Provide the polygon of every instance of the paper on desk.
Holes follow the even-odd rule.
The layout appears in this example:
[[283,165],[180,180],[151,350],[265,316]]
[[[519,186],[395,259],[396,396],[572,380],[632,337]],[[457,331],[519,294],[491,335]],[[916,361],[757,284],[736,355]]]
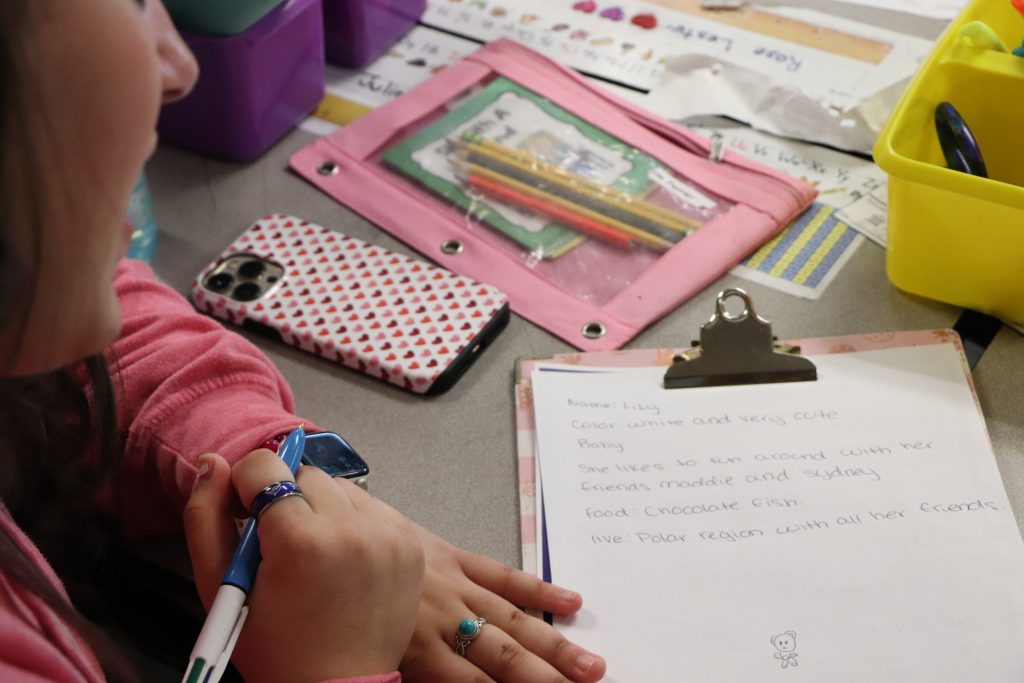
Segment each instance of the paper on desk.
[[[858,100],[850,89],[844,94],[836,93],[812,78],[798,83],[766,78],[764,73],[706,55],[686,55],[669,60],[665,75],[645,98],[645,104],[671,119],[682,119],[704,114],[725,115],[765,131],[796,139],[821,143],[860,153],[870,153],[885,120],[900,98],[912,69],[900,70],[902,77],[882,88],[865,92]],[[701,96],[684,96],[695,92]]]
[[815,187],[818,191],[817,202],[837,210],[837,217],[873,241],[884,246],[886,237],[887,205],[886,201],[887,175],[874,162],[818,146],[785,139],[733,124],[714,124],[707,122],[702,124],[687,123],[688,127],[705,136],[720,135],[726,150],[734,152],[768,166],[782,171]]
[[967,0],[836,0],[844,3],[878,8],[906,13],[924,17],[942,19],[952,19],[967,5]]
[[818,299],[838,273],[862,244],[863,237],[841,220],[832,207],[816,202],[781,232],[758,249],[729,272],[736,275],[802,298]]
[[[904,90],[906,83],[932,47],[932,42],[808,10],[778,7],[770,9],[770,14],[806,28],[804,40],[817,46],[813,47],[763,36],[745,42],[747,60],[737,58],[744,53],[738,49],[717,57],[689,53],[669,59],[663,77],[646,97],[653,108],[674,120],[709,113],[724,114],[763,130],[788,137],[827,144],[843,149],[869,154],[879,131]],[[812,42],[814,31],[829,31],[858,39],[847,49],[830,52],[827,46]],[[749,58],[751,51],[768,50],[784,64],[799,66],[786,74],[767,71]],[[685,93],[700,93],[701,97],[684,97]]]
[[372,64],[361,70],[332,68],[327,84],[330,92],[374,108],[382,105],[397,97],[480,47],[478,43],[422,26],[415,26]]
[[886,246],[887,240],[887,182],[882,186],[872,190],[837,211],[836,216],[840,219],[857,228],[862,234],[881,246]]
[[[861,95],[868,94],[908,79],[934,48],[934,40],[921,38],[810,9],[799,7],[778,6],[764,9],[781,19],[811,25],[816,33],[824,32],[826,38],[835,33],[852,36],[856,42],[873,47],[884,46],[884,51],[857,50],[834,53],[878,68],[865,69],[850,83],[840,85],[838,91],[847,90],[856,99],[864,99],[851,90],[855,88],[861,88]],[[832,53],[827,46],[819,43],[818,47]]]
[[[415,26],[381,56],[362,69],[349,69],[329,64],[326,68],[326,91],[328,95],[375,109],[399,96],[480,47],[478,43],[423,26]],[[302,126],[311,132],[322,135],[329,133],[337,127],[336,123],[319,117],[312,117]]]
[[664,368],[630,369],[615,373],[533,372],[532,391],[552,581],[581,591],[586,604],[577,618],[555,622],[571,640],[606,657],[610,683],[829,681],[836,683],[891,681],[910,683],[968,680],[1008,683],[1024,679],[1024,548],[959,356],[950,344],[814,357],[820,380],[812,382],[664,391],[659,384]]
[[510,37],[556,60],[624,88],[615,91],[668,118],[679,119],[696,114],[723,114],[790,137],[826,142],[842,148],[867,151],[906,81],[932,46],[930,42],[817,12],[787,8],[757,8],[744,14],[702,12],[696,0],[660,0],[656,3],[622,0],[611,5],[567,0],[524,0],[501,4],[473,1],[431,0],[422,19],[423,23],[482,41]]
[[591,75],[643,91],[656,82],[662,70],[664,39],[668,37],[655,10],[666,16],[667,11],[635,0],[620,0],[613,4],[568,0],[516,0],[512,2],[486,2],[482,0],[429,0],[421,23],[486,43],[503,37],[515,40],[551,58]]

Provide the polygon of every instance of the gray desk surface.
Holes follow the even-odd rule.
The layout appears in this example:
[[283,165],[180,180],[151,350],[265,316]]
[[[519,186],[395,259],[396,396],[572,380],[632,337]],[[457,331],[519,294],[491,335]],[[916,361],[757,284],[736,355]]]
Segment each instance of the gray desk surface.
[[[300,414],[345,435],[371,464],[374,493],[455,544],[517,566],[520,554],[512,379],[515,360],[522,356],[542,356],[572,350],[566,344],[515,315],[511,324],[449,393],[435,398],[420,398],[289,347],[261,339],[253,339],[278,365],[295,390]],[[195,274],[256,218],[270,212],[287,212],[403,253],[412,253],[408,248],[286,170],[288,157],[314,138],[297,130],[252,164],[234,164],[203,158],[188,152],[162,147],[148,169],[160,232],[154,266],[159,276],[184,294]],[[818,302],[801,300],[728,275],[637,337],[628,347],[686,345],[713,309],[715,293],[726,286],[741,286],[750,291],[761,313],[774,321],[776,334],[788,338],[951,327],[960,313],[957,308],[900,293],[886,279],[883,249],[865,242]],[[1024,337],[1004,327],[982,359],[974,375],[1003,476],[1020,522],[1024,513],[1024,421],[1019,388],[1024,385]],[[937,36],[943,24],[833,3],[804,1],[788,3],[816,8],[928,37]]]

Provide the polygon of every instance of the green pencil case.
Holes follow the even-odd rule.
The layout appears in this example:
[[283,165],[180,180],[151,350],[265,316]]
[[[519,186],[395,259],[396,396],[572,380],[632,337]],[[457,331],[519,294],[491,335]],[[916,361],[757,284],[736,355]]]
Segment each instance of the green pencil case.
[[236,35],[245,31],[277,6],[281,4],[283,0],[164,0],[164,4],[170,15],[179,29],[193,34],[216,37],[224,37]]

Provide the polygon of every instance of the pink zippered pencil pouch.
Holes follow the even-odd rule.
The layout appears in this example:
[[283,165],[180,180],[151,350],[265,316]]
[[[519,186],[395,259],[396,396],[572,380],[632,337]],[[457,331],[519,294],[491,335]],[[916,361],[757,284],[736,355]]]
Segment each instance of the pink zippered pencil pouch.
[[501,39],[478,50],[397,99],[297,152],[290,161],[293,169],[333,197],[450,270],[495,285],[508,294],[512,310],[582,350],[614,350],[719,277],[805,210],[816,194],[812,187],[728,151],[713,159],[709,141],[593,85],[574,72],[514,42]]

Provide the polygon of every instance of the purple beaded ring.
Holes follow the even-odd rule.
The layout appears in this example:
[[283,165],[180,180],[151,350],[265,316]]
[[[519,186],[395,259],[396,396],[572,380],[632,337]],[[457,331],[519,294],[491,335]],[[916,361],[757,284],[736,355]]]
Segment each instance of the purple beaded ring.
[[287,497],[296,496],[302,497],[302,492],[300,487],[293,481],[279,481],[268,485],[259,492],[254,498],[250,507],[251,513],[257,522],[267,509],[273,504]]

